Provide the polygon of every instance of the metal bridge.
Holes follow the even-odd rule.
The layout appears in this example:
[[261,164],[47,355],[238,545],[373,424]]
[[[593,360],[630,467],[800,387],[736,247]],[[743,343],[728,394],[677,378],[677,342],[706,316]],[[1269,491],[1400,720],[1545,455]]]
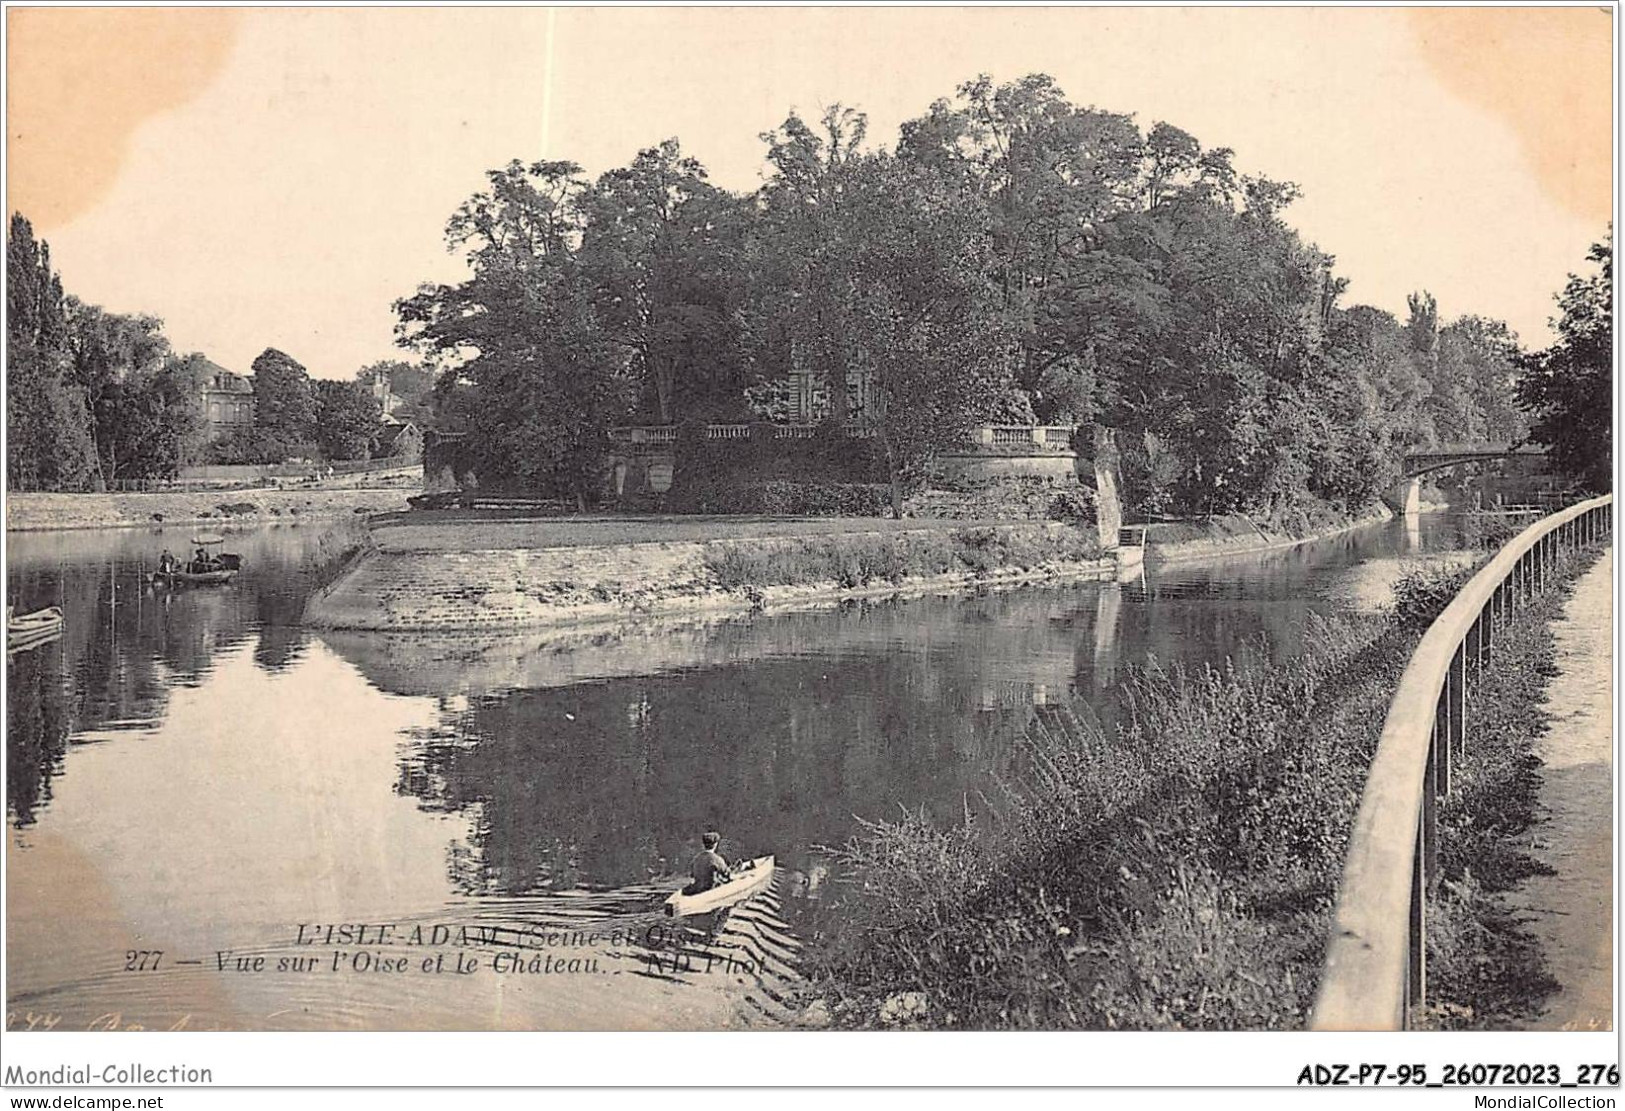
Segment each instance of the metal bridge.
[[1515,457],[1543,457],[1547,452],[1545,445],[1504,442],[1485,442],[1481,443],[1444,443],[1430,449],[1413,450],[1405,455],[1403,475],[1407,478],[1413,478],[1429,472],[1464,463]]

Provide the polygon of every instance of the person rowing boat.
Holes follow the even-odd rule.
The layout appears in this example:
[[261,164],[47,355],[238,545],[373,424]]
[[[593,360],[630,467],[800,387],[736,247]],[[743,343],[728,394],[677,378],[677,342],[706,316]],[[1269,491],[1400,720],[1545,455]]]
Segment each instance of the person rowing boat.
[[716,851],[721,839],[717,831],[707,831],[702,838],[703,850],[694,857],[691,868],[692,882],[681,891],[686,895],[696,895],[711,889],[720,882],[725,883],[733,879],[727,860]]

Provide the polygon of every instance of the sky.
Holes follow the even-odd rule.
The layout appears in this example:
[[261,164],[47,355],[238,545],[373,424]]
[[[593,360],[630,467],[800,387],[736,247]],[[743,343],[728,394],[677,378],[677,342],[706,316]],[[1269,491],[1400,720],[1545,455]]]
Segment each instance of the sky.
[[900,124],[983,71],[1002,81],[1048,72],[1074,102],[1182,126],[1205,145],[1233,147],[1239,169],[1299,183],[1304,193],[1286,217],[1351,279],[1344,304],[1370,303],[1403,316],[1407,292],[1431,290],[1446,320],[1469,312],[1505,320],[1533,347],[1546,344],[1554,294],[1606,230],[1612,209],[1612,13],[1601,9],[1163,8],[575,8],[7,9],[7,198],[49,243],[68,291],[110,310],[159,315],[174,346],[241,371],[267,346],[287,351],[319,377],[348,377],[370,362],[404,355],[393,343],[393,302],[424,282],[457,281],[466,271],[443,243],[445,221],[492,169],[512,159],[570,158],[594,175],[673,135],[728,189],[751,190],[762,181],[762,132],[837,100],[868,112],[871,140],[890,146]]

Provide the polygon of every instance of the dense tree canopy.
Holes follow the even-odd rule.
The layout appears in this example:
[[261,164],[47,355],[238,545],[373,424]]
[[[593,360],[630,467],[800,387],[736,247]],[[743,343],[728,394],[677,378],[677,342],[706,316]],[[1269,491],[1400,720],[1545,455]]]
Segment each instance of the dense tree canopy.
[[991,258],[987,243],[976,232],[988,219],[980,198],[964,192],[938,170],[881,156],[847,161],[841,169],[842,197],[835,226],[841,264],[816,276],[837,279],[837,289],[820,291],[839,314],[842,363],[863,372],[862,418],[879,436],[890,479],[894,512],[901,513],[902,486],[936,456],[964,442],[973,424],[1009,417],[996,408],[1012,392],[1009,378],[1015,349],[990,285]]
[[746,381],[739,376],[738,308],[744,225],[739,201],[705,182],[705,171],[696,160],[683,156],[674,139],[640,153],[628,168],[607,172],[582,197],[582,242],[579,254],[584,278],[593,292],[593,308],[599,324],[628,361],[629,370],[644,387],[642,405],[661,423],[673,422],[679,413],[737,405]]
[[1557,300],[1562,313],[1554,322],[1559,337],[1551,347],[1524,358],[1518,398],[1534,416],[1529,433],[1534,440],[1549,445],[1551,463],[1560,471],[1594,492],[1612,489],[1612,378],[1613,356],[1612,313],[1612,230],[1606,240],[1593,244],[1586,258],[1597,266],[1592,274],[1572,275]]
[[202,356],[176,357],[162,331],[162,322],[155,317],[114,314],[68,297],[69,351],[76,382],[86,397],[99,478],[104,481],[173,477],[181,466],[197,457],[202,446],[204,424],[200,400]]
[[317,432],[316,424],[317,408],[315,393],[306,368],[290,356],[274,348],[267,348],[252,363],[255,399],[255,427],[262,436],[281,445],[280,453],[283,457],[313,455]]
[[[899,494],[980,423],[1100,423],[1119,430],[1128,494],[1142,511],[1291,513],[1312,502],[1357,507],[1395,480],[1405,450],[1446,441],[1543,439],[1559,465],[1596,486],[1609,470],[1611,244],[1592,252],[1603,273],[1569,282],[1557,345],[1525,360],[1504,323],[1470,315],[1449,319],[1425,290],[1411,296],[1406,317],[1339,303],[1346,287],[1332,260],[1286,223],[1296,186],[1237,172],[1229,148],[1207,146],[1175,125],[1074,104],[1048,76],[999,84],[981,75],[904,123],[892,149],[872,144],[863,112],[838,104],[764,133],[765,180],[749,195],[720,190],[673,138],[590,181],[573,162],[509,163],[451,216],[445,238],[470,264],[466,282],[424,287],[398,304],[399,338],[425,361],[375,363],[349,384],[315,383],[292,357],[270,348],[255,361],[256,425],[213,447],[215,458],[262,462],[303,455],[365,457],[378,424],[371,386],[382,377],[415,415],[467,433],[481,470],[549,494],[586,499],[602,487],[611,425],[782,417],[793,390],[811,388],[816,417],[870,429]],[[173,354],[155,318],[112,314],[69,298],[26,220],[14,215],[8,245],[10,475],[13,488],[81,489],[124,478],[166,475],[199,452],[198,359]]]
[[85,489],[92,483],[96,469],[86,399],[75,383],[70,355],[66,303],[60,279],[52,269],[48,245],[35,239],[30,223],[18,213],[10,221],[7,250],[8,355],[7,359],[8,481],[13,489]]
[[199,451],[203,427],[198,357],[174,355],[156,317],[113,314],[65,294],[60,280],[51,267],[48,246],[35,240],[27,218],[13,215],[8,242],[8,482],[12,489],[85,490],[124,480],[171,477]]
[[318,449],[324,458],[330,460],[364,460],[369,458],[382,428],[380,404],[365,386],[355,381],[322,380],[314,383],[315,413],[314,425]]
[[1231,154],[1163,121],[1143,130],[1131,116],[1073,104],[1048,76],[1000,84],[979,76],[904,124],[895,149],[873,147],[862,112],[834,104],[813,121],[794,114],[765,135],[766,178],[752,195],[733,195],[708,183],[704,168],[670,139],[590,182],[573,163],[510,163],[450,219],[447,243],[468,253],[472,276],[460,285],[427,287],[398,304],[401,339],[441,366],[440,417],[473,433],[491,471],[555,493],[589,494],[603,465],[604,429],[622,420],[666,424],[784,414],[792,382],[811,380],[826,419],[873,428],[899,486],[923,474],[977,422],[1097,422],[1119,429],[1129,492],[1145,511],[1290,513],[1313,501],[1358,507],[1396,479],[1405,449],[1447,440],[1514,440],[1525,428],[1510,395],[1517,343],[1502,323],[1468,315],[1448,322],[1429,293],[1414,294],[1405,323],[1373,308],[1339,305],[1346,286],[1331,257],[1301,239],[1285,220],[1297,187],[1236,171]]
[[585,217],[581,198],[587,187],[576,164],[565,162],[513,163],[489,174],[490,188],[464,204],[448,225],[448,242],[468,249],[473,277],[459,286],[428,286],[399,304],[403,337],[433,358],[455,363],[436,389],[444,396],[474,397],[464,410],[475,437],[475,456],[483,473],[503,474],[538,491],[584,500],[601,482],[607,449],[605,429],[626,413],[634,387],[628,353],[603,326],[595,306],[597,291],[588,279],[578,250]]

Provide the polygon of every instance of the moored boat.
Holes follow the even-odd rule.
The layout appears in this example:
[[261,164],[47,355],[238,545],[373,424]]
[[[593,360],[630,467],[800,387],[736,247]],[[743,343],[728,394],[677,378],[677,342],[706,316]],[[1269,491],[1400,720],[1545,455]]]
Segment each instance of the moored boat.
[[63,613],[59,607],[52,606],[23,615],[14,615],[8,608],[8,651],[18,650],[46,642],[60,634],[63,626]]
[[733,878],[727,882],[694,895],[688,895],[680,891],[672,894],[664,903],[664,913],[670,917],[682,917],[716,911],[735,904],[759,892],[770,882],[774,871],[776,857],[769,855],[736,864],[732,870]]

